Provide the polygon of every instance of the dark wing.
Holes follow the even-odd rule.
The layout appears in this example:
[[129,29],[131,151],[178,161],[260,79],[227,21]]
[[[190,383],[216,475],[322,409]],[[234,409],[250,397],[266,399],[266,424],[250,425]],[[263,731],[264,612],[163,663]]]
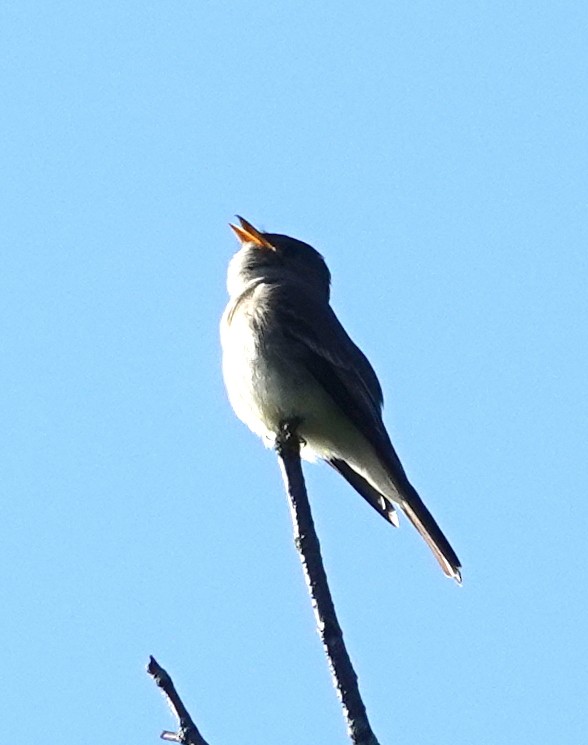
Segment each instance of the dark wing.
[[355,490],[359,494],[365,499],[368,504],[376,510],[376,512],[395,527],[398,527],[399,521],[393,503],[387,499],[367,481],[350,467],[346,462],[340,459],[332,458],[327,461]]
[[[317,302],[303,293],[297,299],[296,307],[292,302],[292,293],[297,289],[291,286],[275,288],[272,303],[282,333],[296,348],[306,367],[342,411],[347,414],[387,466],[391,477],[402,491],[408,480],[383,424],[381,413],[383,399],[382,390],[376,374],[367,358],[351,339],[328,304]],[[298,307],[304,307],[304,316],[298,311]]]

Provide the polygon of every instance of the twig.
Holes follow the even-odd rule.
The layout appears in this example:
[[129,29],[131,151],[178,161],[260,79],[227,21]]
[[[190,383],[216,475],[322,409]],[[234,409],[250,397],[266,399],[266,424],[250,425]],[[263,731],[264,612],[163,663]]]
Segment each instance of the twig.
[[208,745],[196,726],[176,690],[172,680],[167,671],[160,666],[153,656],[151,656],[146,670],[153,678],[156,684],[163,692],[172,711],[178,720],[178,732],[163,731],[160,738],[167,741],[177,742],[183,745]]
[[290,505],[294,528],[295,545],[299,553],[311,599],[319,633],[324,647],[335,686],[342,705],[349,736],[354,745],[378,745],[378,741],[371,728],[358,686],[358,680],[344,643],[342,630],[337,619],[320,550],[320,544],[315,530],[301,465],[300,452],[300,439],[296,432],[299,421],[284,422],[275,445]]

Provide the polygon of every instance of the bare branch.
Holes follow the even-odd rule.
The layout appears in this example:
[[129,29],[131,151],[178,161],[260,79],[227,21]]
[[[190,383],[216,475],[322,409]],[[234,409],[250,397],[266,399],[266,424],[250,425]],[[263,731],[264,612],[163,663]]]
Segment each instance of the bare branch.
[[378,745],[377,739],[371,728],[358,686],[358,680],[344,643],[342,631],[338,621],[320,551],[320,544],[315,530],[301,465],[300,452],[300,439],[296,432],[299,421],[283,422],[280,435],[276,441],[276,449],[284,482],[289,499],[294,529],[295,544],[301,560],[317,624],[318,631],[324,647],[335,686],[342,705],[349,736],[354,745]]
[[152,676],[156,684],[163,692],[172,711],[178,720],[178,732],[162,731],[161,739],[186,745],[208,745],[196,726],[176,690],[172,680],[167,671],[160,666],[153,656],[151,656],[146,669],[148,674]]

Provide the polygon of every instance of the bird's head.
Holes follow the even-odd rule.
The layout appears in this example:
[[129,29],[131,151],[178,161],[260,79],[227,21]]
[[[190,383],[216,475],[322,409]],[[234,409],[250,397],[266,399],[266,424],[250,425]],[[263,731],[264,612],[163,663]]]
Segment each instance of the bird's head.
[[237,296],[253,281],[260,280],[299,283],[320,292],[328,302],[330,291],[330,272],[321,254],[308,244],[285,235],[264,232],[260,231],[243,218],[238,216],[239,225],[229,224],[241,244],[240,249],[231,260],[228,272],[227,285],[230,296]]

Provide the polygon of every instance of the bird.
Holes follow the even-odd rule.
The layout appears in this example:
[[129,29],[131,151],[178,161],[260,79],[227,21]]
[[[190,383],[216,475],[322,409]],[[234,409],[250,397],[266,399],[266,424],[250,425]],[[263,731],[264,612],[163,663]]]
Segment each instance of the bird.
[[398,510],[404,514],[423,538],[446,575],[462,584],[461,564],[454,550],[407,476],[382,420],[383,392],[377,376],[367,358],[346,332],[330,305],[331,274],[322,255],[308,243],[286,235],[261,231],[238,215],[238,224],[228,223],[241,245],[228,264],[227,278],[229,300],[221,320],[222,369],[227,394],[235,414],[269,446],[273,446],[285,422],[296,420],[302,458],[312,461],[323,460],[334,469],[390,524],[399,526]]

